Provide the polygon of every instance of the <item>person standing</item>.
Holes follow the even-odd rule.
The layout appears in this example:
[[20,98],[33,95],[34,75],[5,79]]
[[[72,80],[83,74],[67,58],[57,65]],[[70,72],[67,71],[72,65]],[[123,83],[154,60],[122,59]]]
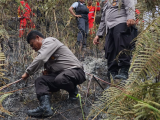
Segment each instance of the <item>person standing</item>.
[[50,96],[51,92],[55,92],[60,90],[61,89],[66,90],[69,94],[69,99],[73,101],[79,99],[77,98],[78,90],[77,85],[81,84],[82,83],[86,80],[84,70],[83,72],[83,67],[81,63],[69,49],[69,48],[62,43],[57,39],[52,37],[44,38],[44,37],[41,32],[36,31],[32,31],[27,35],[27,39],[28,45],[29,43],[32,48],[32,49],[39,53],[38,54],[38,55],[29,66],[26,70],[22,77],[23,80],[27,79],[29,76],[35,74],[43,65],[44,67],[43,75],[39,77],[35,80],[35,85],[37,97],[40,103],[40,106],[35,109],[31,110],[28,110],[27,113],[29,116],[38,117],[42,117],[40,116],[46,117],[51,116],[53,113],[52,109],[51,111]]
[[122,79],[126,80],[128,77],[128,72],[130,65],[131,56],[124,53],[120,54],[117,61],[116,58],[117,56],[120,52],[121,51],[130,49],[131,46],[130,43],[135,36],[132,33],[134,32],[135,18],[135,5],[134,0],[108,0],[105,4],[103,8],[103,11],[101,21],[96,36],[93,41],[94,44],[99,44],[99,38],[103,37],[104,30],[107,33],[105,45],[105,58],[107,59],[108,71],[108,75],[112,74],[113,79]]
[[35,16],[34,12],[33,14],[32,11],[28,3],[27,4],[27,0],[23,0],[25,1],[20,1],[20,5],[21,4],[18,8],[18,17],[20,20],[19,36],[20,37],[22,37],[24,34],[25,29],[28,28],[35,28],[35,26],[31,19],[31,15]]
[[100,11],[100,2],[99,4],[98,0],[96,0],[96,6],[92,6],[93,0],[87,0],[88,4],[87,8],[89,9],[88,20],[89,26],[90,34],[92,34],[92,30],[94,23],[95,17],[95,13],[96,11]]
[[[77,42],[79,46],[82,41],[82,48],[85,48],[86,47],[87,37],[88,32],[89,28],[88,21],[88,16],[89,10],[86,5],[85,2],[85,0],[80,0],[77,2],[73,3],[71,7],[69,9],[70,13],[74,16],[75,16],[77,20],[77,24],[79,31],[77,37]],[[75,10],[76,14],[74,13],[73,9]]]

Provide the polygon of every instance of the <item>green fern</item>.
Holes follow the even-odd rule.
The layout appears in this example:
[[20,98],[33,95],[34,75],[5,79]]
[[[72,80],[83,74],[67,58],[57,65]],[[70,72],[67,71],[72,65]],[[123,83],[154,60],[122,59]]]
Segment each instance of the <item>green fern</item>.
[[[4,109],[4,106],[3,108],[2,103],[6,98],[7,97],[12,94],[14,93],[7,93],[9,94],[5,94],[0,97],[0,111],[6,113],[6,114],[11,116],[12,115],[8,110]],[[1,117],[1,116],[0,115],[0,117]]]

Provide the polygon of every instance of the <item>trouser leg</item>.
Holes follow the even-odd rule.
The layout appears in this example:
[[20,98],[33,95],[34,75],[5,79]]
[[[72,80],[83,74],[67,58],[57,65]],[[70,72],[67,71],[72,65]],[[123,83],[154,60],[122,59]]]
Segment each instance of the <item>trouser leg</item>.
[[80,42],[78,43],[82,42],[82,44],[85,44],[85,33],[86,35],[85,30],[86,24],[85,26],[86,22],[84,18],[77,18],[77,23],[79,31],[78,34],[77,38],[77,42]]
[[115,49],[115,42],[113,36],[113,29],[109,29],[108,32],[107,37],[106,35],[105,50],[105,56],[107,60],[108,70],[110,73],[113,72],[119,73],[118,72],[119,68],[118,67],[118,63],[116,59],[116,54],[117,56]]
[[63,72],[62,72],[56,77],[54,82],[56,86],[60,89],[63,89],[69,92],[69,93],[73,91],[74,91],[74,90],[76,86],[77,85],[82,83],[86,80],[84,71],[83,70],[78,68],[79,69],[74,69],[66,70]]
[[106,57],[108,60],[108,71],[110,72],[115,71],[115,69],[120,70],[118,77],[116,74],[115,79],[120,78],[127,79],[128,77],[128,70],[130,66],[130,63],[131,57],[129,53],[128,55],[126,51],[129,51],[131,48],[131,44],[130,44],[133,38],[134,36],[135,38],[134,31],[133,32],[132,27],[127,27],[126,23],[121,23],[111,29],[109,29],[106,39],[106,43],[105,48]]
[[35,80],[35,84],[36,92],[37,96],[42,96],[43,95],[50,94],[50,92],[55,92],[59,90],[59,89],[56,85],[55,87],[54,81],[57,75],[55,74],[51,74],[49,75],[44,75],[39,77]]
[[115,47],[116,55],[117,55],[121,52],[123,51],[123,53],[119,55],[118,60],[119,63],[117,64],[121,67],[122,66],[130,66],[130,62],[131,58],[130,54],[125,54],[128,53],[124,51],[124,49],[126,50],[130,50],[131,42],[133,37],[131,33],[131,28],[128,28],[126,24],[127,23],[122,23],[118,25],[113,28],[113,36],[115,43]]
[[93,28],[94,23],[93,25],[94,22],[94,19],[90,19],[88,22],[89,26],[89,29]]
[[107,76],[110,83],[111,81],[110,77],[111,78],[110,74],[111,75],[112,75],[113,80],[114,78],[118,73],[119,70],[118,63],[116,60],[116,54],[114,45],[115,45],[113,37],[112,33],[113,35],[113,29],[108,29],[108,33],[106,37],[105,50],[105,56],[107,60],[108,70]]
[[[125,53],[119,55],[120,52],[125,49],[129,49],[130,45],[130,43],[132,40],[132,36],[126,33],[125,33],[127,29],[127,27],[126,23],[122,23],[118,25],[111,29],[110,28],[106,37],[105,51],[106,57],[108,61],[108,69],[109,71],[114,69],[118,67],[117,66],[130,65],[130,61],[131,59],[130,55],[126,55]],[[118,59],[115,58],[118,57]]]
[[114,40],[116,41],[115,44],[116,52],[117,56],[119,53],[118,60],[118,65],[120,69],[119,74],[115,76],[115,79],[121,79],[125,80],[128,79],[128,72],[130,65],[131,56],[130,54],[131,46],[131,42],[133,38],[134,37],[132,33],[133,31],[132,27],[127,27],[126,23],[122,23],[114,27],[113,34],[119,33],[118,34],[114,36]]
[[88,22],[89,26],[89,31],[91,32],[89,32],[91,36],[94,32],[93,31],[94,28],[93,27],[94,23],[93,25],[94,21],[94,19],[90,19]]
[[35,82],[36,92],[37,96],[41,96],[43,95],[50,94],[50,92],[55,92],[59,90],[59,89],[63,89],[69,92],[73,91],[74,90],[76,85],[79,84],[83,83],[86,79],[85,78],[85,74],[83,70],[81,69],[69,69],[71,70],[66,70],[57,75],[57,74],[44,75],[36,79]]
[[88,34],[89,30],[89,25],[88,20],[85,20],[85,36],[83,44],[83,47],[86,47]]
[[31,28],[35,28],[36,27],[32,20],[29,18],[28,20],[27,18],[28,24],[28,26],[27,27],[31,29]]

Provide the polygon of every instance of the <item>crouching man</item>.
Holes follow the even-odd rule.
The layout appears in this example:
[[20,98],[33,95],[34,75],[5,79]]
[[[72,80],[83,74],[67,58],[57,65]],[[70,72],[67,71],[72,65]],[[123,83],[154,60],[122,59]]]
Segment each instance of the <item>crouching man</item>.
[[82,83],[86,80],[85,78],[85,74],[83,70],[82,64],[80,62],[75,56],[69,49],[68,47],[67,47],[58,40],[57,39],[52,37],[44,38],[44,37],[40,32],[36,31],[32,31],[28,34],[27,39],[27,41],[33,49],[39,53],[38,55],[29,66],[26,70],[26,72],[22,75],[22,79],[26,80],[29,76],[34,74],[37,70],[43,66],[44,66],[45,71],[44,71],[42,76],[41,76],[35,80],[35,85],[37,97],[40,103],[40,106],[35,109],[31,110],[28,110],[27,114],[30,116],[37,117],[42,117],[40,116],[46,117],[51,116],[53,113],[51,109],[50,100],[50,93],[53,92],[59,91],[61,89],[66,90],[69,94],[69,98],[70,100],[74,100],[79,99],[76,97],[78,93],[77,85]]

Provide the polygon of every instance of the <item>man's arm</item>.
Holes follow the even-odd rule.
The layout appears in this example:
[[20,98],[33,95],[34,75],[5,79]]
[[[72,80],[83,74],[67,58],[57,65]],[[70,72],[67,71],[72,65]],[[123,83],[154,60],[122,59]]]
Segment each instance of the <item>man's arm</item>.
[[33,74],[40,68],[45,64],[43,63],[46,63],[51,56],[59,47],[63,45],[64,44],[58,44],[58,42],[52,38],[49,38],[45,39],[45,40],[41,48],[38,52],[39,52],[39,54],[33,61],[26,70],[26,72],[28,75],[32,75]]
[[106,29],[105,18],[105,11],[103,11],[100,24],[97,32],[96,35],[100,37],[103,37],[103,35]]
[[93,41],[93,44],[99,44],[99,38],[102,38],[104,33],[106,30],[105,17],[105,11],[103,11],[100,24],[98,30],[96,34],[96,36]]
[[124,5],[126,10],[127,18],[127,25],[128,27],[134,25],[135,23],[135,4],[134,0],[124,0]]

